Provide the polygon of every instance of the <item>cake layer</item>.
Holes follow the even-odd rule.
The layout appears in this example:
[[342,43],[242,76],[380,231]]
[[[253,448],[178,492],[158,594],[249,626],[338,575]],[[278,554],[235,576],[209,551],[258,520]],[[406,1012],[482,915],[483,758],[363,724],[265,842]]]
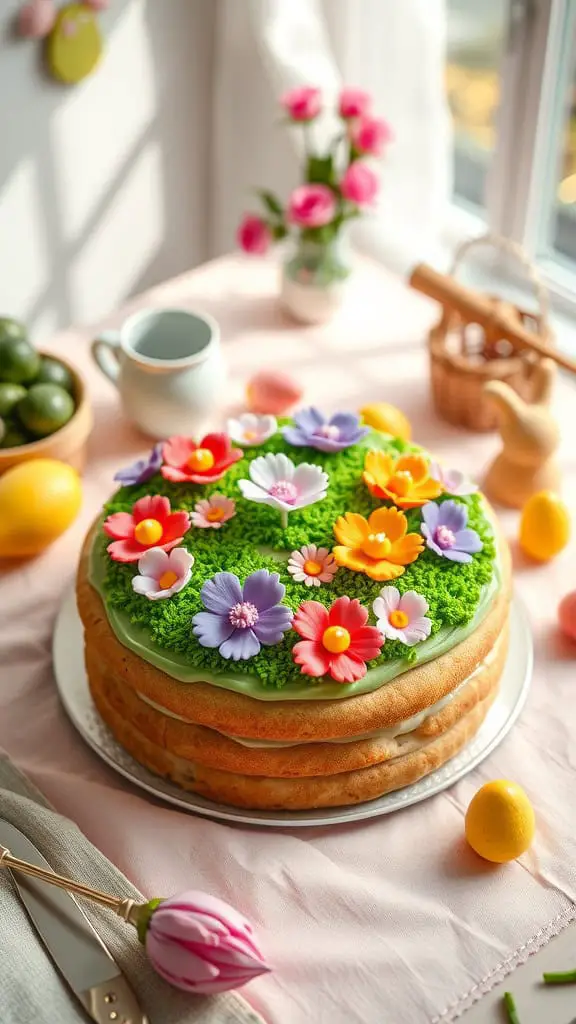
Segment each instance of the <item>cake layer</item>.
[[182,684],[143,660],[120,643],[113,632],[100,597],[90,584],[88,577],[89,537],[80,560],[77,585],[78,608],[84,625],[87,656],[97,657],[103,674],[186,720],[232,736],[286,742],[299,742],[327,740],[356,735],[391,726],[423,711],[456,689],[488,655],[498,638],[507,619],[510,590],[510,558],[504,545],[501,557],[502,587],[481,625],[464,641],[436,660],[411,669],[374,692],[335,700],[264,702],[205,683]]
[[131,723],[146,739],[175,757],[205,766],[243,774],[282,777],[333,775],[387,761],[417,750],[452,727],[497,688],[506,657],[508,636],[505,628],[490,656],[451,694],[411,719],[367,737],[352,736],[335,741],[295,744],[252,746],[211,729],[178,719],[149,704],[108,672],[95,650],[86,654],[91,691],[98,706],[102,704],[127,723]]
[[100,714],[122,746],[140,763],[156,774],[169,778],[179,786],[214,801],[239,807],[264,810],[303,810],[350,805],[374,799],[386,793],[409,785],[438,768],[462,749],[478,730],[497,693],[496,686],[450,729],[411,752],[382,763],[333,775],[291,778],[276,778],[229,772],[190,761],[171,753],[146,737],[135,722],[128,722],[94,686],[92,692]]

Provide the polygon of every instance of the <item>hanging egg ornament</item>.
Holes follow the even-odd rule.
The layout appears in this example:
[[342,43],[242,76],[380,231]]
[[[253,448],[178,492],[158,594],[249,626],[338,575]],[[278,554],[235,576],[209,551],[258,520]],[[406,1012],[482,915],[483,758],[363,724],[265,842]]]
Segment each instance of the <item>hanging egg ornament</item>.
[[17,27],[19,35],[32,39],[41,39],[49,34],[55,24],[56,12],[53,0],[32,0],[20,9],[17,18]]
[[58,11],[54,26],[47,40],[47,62],[52,75],[63,83],[74,84],[82,80],[93,72],[99,63],[103,52],[103,43],[98,23],[96,11],[93,6],[83,3],[69,3]]
[[523,507],[520,525],[519,542],[522,549],[529,557],[542,562],[550,560],[566,547],[570,537],[570,515],[567,507],[558,495],[551,491],[540,491],[530,497]]
[[561,601],[558,610],[558,618],[560,627],[563,633],[571,640],[576,641],[576,591],[572,591],[565,595]]

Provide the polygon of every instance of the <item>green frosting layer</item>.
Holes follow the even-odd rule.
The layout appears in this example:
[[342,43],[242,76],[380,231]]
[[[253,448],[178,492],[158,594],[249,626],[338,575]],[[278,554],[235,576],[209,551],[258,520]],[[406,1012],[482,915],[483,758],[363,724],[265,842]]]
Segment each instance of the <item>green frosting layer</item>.
[[[265,699],[341,697],[376,688],[415,664],[438,656],[464,638],[480,622],[496,589],[494,537],[479,495],[458,499],[469,507],[469,525],[480,534],[485,547],[469,564],[453,563],[426,549],[393,584],[402,593],[413,588],[427,598],[432,627],[430,639],[410,649],[396,641],[385,641],[380,657],[369,663],[368,675],[359,683],[345,686],[302,676],[290,653],[299,636],[291,630],[276,647],[263,647],[258,655],[247,661],[233,662],[223,659],[217,650],[201,647],[191,630],[192,616],[203,607],[200,597],[201,585],[219,571],[235,572],[241,581],[260,567],[279,573],[286,590],[284,602],[295,611],[303,601],[313,599],[330,606],[339,595],[358,598],[370,611],[370,622],[375,622],[371,604],[384,584],[341,567],[331,584],[310,588],[295,582],[287,570],[288,553],[308,542],[331,549],[335,542],[332,527],[338,516],[350,510],[367,516],[384,502],[371,496],[361,478],[366,450],[380,448],[398,454],[415,447],[373,431],[360,443],[340,453],[326,454],[310,448],[292,448],[277,434],[261,447],[246,449],[244,457],[218,482],[209,486],[171,484],[158,474],[142,486],[121,488],[105,507],[105,514],[130,510],[137,499],[149,493],[169,496],[173,508],[192,509],[198,500],[216,492],[235,498],[237,514],[219,530],[190,528],[182,544],[195,555],[191,584],[171,599],[153,602],[134,593],[131,582],[138,565],[113,562],[105,552],[109,539],[101,532],[93,547],[91,578],[104,599],[111,623],[122,643],[181,681],[205,680]],[[311,462],[322,466],[330,476],[327,498],[315,505],[290,514],[288,528],[283,532],[277,510],[242,499],[236,481],[248,476],[249,461],[267,452],[285,451],[294,462]],[[407,511],[409,532],[418,532],[421,521],[420,509]]]

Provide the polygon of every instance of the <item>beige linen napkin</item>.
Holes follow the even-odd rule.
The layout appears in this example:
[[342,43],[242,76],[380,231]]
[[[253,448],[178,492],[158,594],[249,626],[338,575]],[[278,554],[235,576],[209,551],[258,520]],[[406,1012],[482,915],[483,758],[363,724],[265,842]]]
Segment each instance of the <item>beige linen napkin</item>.
[[[87,1019],[53,965],[26,914],[7,871],[0,871],[0,1021],[4,1024],[82,1024]],[[140,900],[142,896],[120,872],[86,838],[73,823],[52,810],[39,792],[0,751],[0,817],[16,826],[35,844],[54,870],[111,893]],[[82,907],[133,987],[151,1024],[264,1024],[262,1018],[250,1009],[244,999],[233,993],[209,997],[189,996],[168,986],[149,965],[134,930],[106,909],[83,900]]]

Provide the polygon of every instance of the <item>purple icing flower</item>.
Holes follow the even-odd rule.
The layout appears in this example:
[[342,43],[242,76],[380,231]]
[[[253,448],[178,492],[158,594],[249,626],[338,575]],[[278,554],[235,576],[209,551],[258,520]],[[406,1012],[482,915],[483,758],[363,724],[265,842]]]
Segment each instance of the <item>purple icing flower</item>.
[[285,587],[279,580],[278,574],[261,569],[247,577],[242,587],[236,575],[229,572],[219,572],[204,584],[201,591],[201,598],[206,611],[198,612],[193,619],[193,631],[202,646],[212,648],[218,647],[222,657],[236,661],[249,659],[259,653],[262,645],[273,645],[282,641],[284,632],[291,628],[292,611],[280,603],[285,593]]
[[430,502],[423,506],[422,511],[423,521],[421,525],[421,531],[426,540],[427,547],[440,556],[456,562],[466,563],[472,561],[472,554],[479,552],[483,547],[482,542],[476,531],[466,527],[468,516],[468,510],[465,505],[449,500],[441,504]]
[[299,410],[294,416],[295,426],[285,426],[282,431],[284,439],[290,444],[298,447],[305,446],[312,447],[325,452],[337,452],[355,444],[369,433],[369,428],[360,426],[359,416],[353,413],[337,412],[328,421],[315,407]]
[[162,465],[162,454],[163,444],[159,443],[153,448],[148,457],[138,460],[131,465],[125,468],[120,470],[115,474],[114,479],[126,486],[137,485],[147,482],[151,477],[159,471]]

